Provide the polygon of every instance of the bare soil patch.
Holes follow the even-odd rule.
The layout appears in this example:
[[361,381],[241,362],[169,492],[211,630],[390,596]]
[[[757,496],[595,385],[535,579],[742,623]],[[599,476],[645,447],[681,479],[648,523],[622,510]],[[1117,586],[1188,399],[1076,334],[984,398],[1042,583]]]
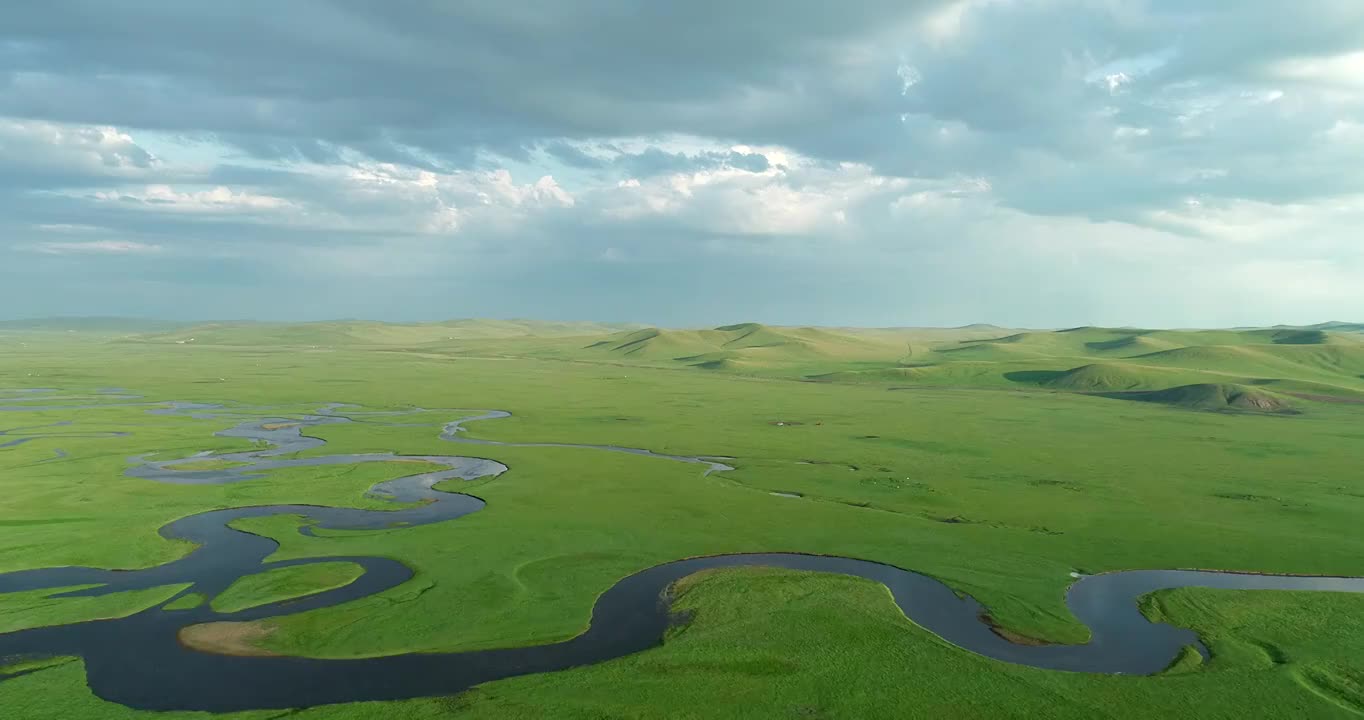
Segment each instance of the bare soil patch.
[[219,654],[239,656],[273,656],[278,654],[258,646],[261,641],[273,634],[275,628],[259,622],[212,622],[185,627],[179,631],[178,638],[181,644],[192,649]]
[[983,612],[978,618],[984,623],[997,635],[1006,640],[1017,645],[1034,646],[1038,647],[1051,645],[1053,643],[1037,638],[1017,633],[1001,626],[997,622],[993,617]]

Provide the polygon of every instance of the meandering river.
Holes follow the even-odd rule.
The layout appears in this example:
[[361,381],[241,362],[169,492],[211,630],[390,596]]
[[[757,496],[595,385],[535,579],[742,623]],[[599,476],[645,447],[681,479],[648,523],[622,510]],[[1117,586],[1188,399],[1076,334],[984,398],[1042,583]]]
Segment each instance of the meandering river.
[[[91,596],[173,584],[191,584],[184,592],[213,597],[241,577],[274,568],[344,560],[361,566],[365,573],[345,587],[231,613],[215,612],[208,603],[180,611],[154,607],[123,618],[0,633],[0,660],[36,656],[79,656],[85,660],[88,684],[98,697],[138,709],[232,711],[455,694],[483,682],[607,661],[658,646],[671,620],[666,591],[675,581],[706,568],[765,566],[853,575],[885,584],[908,619],[964,650],[1007,662],[1057,670],[1148,675],[1163,670],[1186,645],[1207,653],[1193,631],[1148,621],[1138,610],[1137,599],[1155,590],[1191,586],[1219,588],[1364,592],[1364,578],[1276,576],[1179,570],[1128,571],[1082,577],[1070,587],[1065,599],[1071,612],[1092,631],[1091,641],[1082,645],[1022,645],[998,635],[983,617],[987,609],[931,577],[889,565],[851,558],[781,553],[743,554],[684,559],[648,568],[620,580],[597,599],[588,631],[567,641],[531,647],[349,659],[222,655],[188,648],[178,640],[181,629],[207,622],[260,620],[336,605],[396,587],[412,577],[411,570],[396,560],[377,557],[325,557],[266,562],[278,543],[228,526],[236,519],[285,514],[306,516],[312,528],[369,529],[452,521],[485,507],[482,499],[433,489],[442,480],[492,478],[508,469],[494,460],[458,456],[399,456],[389,453],[327,455],[298,459],[283,456],[324,446],[326,441],[304,434],[307,427],[350,422],[352,417],[408,414],[348,412],[350,406],[332,403],[301,417],[251,417],[217,435],[260,441],[262,449],[211,455],[235,465],[221,469],[176,470],[177,466],[203,461],[207,454],[169,461],[132,457],[128,475],[153,481],[197,484],[239,482],[274,469],[418,459],[442,468],[377,484],[370,495],[405,505],[388,511],[286,504],[213,510],[176,520],[158,530],[163,537],[190,541],[198,547],[186,556],[159,566],[129,572],[76,566],[0,573],[0,593],[88,585],[96,587],[64,595]],[[239,420],[216,404],[143,402],[118,390],[96,397],[130,402],[58,405],[54,390],[0,393],[0,411],[78,411],[87,407],[146,405],[151,413]],[[45,437],[109,437],[123,433],[74,433],[64,423],[0,430],[0,449]],[[707,473],[732,469],[721,458],[665,455],[633,448],[534,443],[522,447],[586,447],[704,465]],[[464,437],[464,424],[508,417],[508,413],[488,410],[445,423],[439,437],[452,442],[496,446],[507,444]]]

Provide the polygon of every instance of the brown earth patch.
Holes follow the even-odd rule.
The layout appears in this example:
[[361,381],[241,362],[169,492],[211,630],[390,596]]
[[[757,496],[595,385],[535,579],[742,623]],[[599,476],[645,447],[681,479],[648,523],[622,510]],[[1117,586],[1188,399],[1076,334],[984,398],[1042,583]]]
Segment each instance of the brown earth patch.
[[299,424],[295,422],[291,422],[287,423],[268,423],[261,425],[262,429],[270,431],[294,427]]
[[1019,645],[1038,647],[1052,645],[1053,643],[1037,638],[1017,633],[1001,626],[997,622],[992,616],[983,612],[979,617],[980,621],[984,623],[998,636],[1012,643]]
[[240,656],[273,656],[278,654],[257,645],[272,634],[276,628],[257,622],[214,622],[188,626],[179,631],[178,638],[181,644],[191,649],[218,654]]

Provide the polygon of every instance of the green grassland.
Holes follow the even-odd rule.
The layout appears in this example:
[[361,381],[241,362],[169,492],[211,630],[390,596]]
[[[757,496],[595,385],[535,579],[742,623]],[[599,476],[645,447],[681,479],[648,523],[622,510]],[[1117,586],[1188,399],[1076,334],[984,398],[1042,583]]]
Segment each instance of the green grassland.
[[363,568],[353,563],[343,562],[331,562],[269,569],[259,573],[240,578],[210,602],[213,610],[223,613],[232,613],[270,603],[297,598],[349,584],[363,574]]
[[86,585],[73,587],[10,593],[4,595],[4,614],[0,616],[0,632],[10,632],[21,629],[122,617],[167,600],[185,589],[185,585],[174,585],[115,593],[101,597],[84,597],[66,598],[52,597],[63,593],[97,586]]
[[[581,633],[595,597],[621,577],[659,562],[701,554],[776,550],[849,555],[923,571],[982,601],[1013,632],[1050,641],[1082,642],[1087,635],[1062,604],[1071,571],[1187,567],[1364,576],[1364,486],[1358,481],[1364,424],[1364,336],[1346,326],[1209,331],[1101,329],[1021,332],[980,326],[948,330],[775,328],[750,324],[696,331],[462,322],[457,333],[356,323],[195,327],[100,335],[0,328],[0,388],[55,387],[73,395],[118,385],[156,400],[223,402],[244,415],[294,415],[333,400],[375,409],[504,408],[514,417],[469,425],[470,436],[501,440],[613,444],[669,453],[734,456],[735,471],[704,476],[698,466],[583,449],[460,446],[437,439],[440,424],[460,413],[436,410],[402,419],[430,425],[402,428],[371,420],[309,429],[330,444],[309,453],[382,452],[491,456],[512,468],[496,480],[447,485],[488,500],[485,510],[454,521],[410,528],[297,534],[297,517],[243,520],[242,528],[282,542],[273,559],[381,554],[412,566],[415,578],[397,588],[347,604],[270,620],[267,650],[317,657],[350,657],[544,643]],[[458,697],[316,708],[293,717],[1266,717],[1348,717],[1364,708],[1362,597],[1182,590],[1148,598],[1147,614],[1199,630],[1214,656],[1148,679],[1048,672],[991,661],[948,646],[903,617],[880,586],[845,577],[751,569],[706,574],[683,583],[677,603],[694,617],[657,649],[594,667],[490,683]],[[0,572],[72,564],[131,569],[166,562],[190,550],[155,533],[167,521],[212,508],[281,503],[387,507],[363,492],[376,482],[418,471],[410,462],[290,469],[232,485],[181,486],[123,477],[128,457],[146,452],[164,458],[249,447],[247,442],[212,436],[236,421],[149,415],[142,406],[2,413],[0,429],[76,420],[66,431],[131,431],[130,437],[51,437],[0,450]],[[79,661],[28,669],[0,685],[0,705],[26,718],[151,717],[97,700],[85,689]],[[124,614],[171,600],[181,588],[163,588],[142,597],[56,598],[24,593],[0,594],[0,614],[9,629]],[[210,603],[256,604],[323,590],[349,580],[310,572],[253,575]]]
[[121,337],[119,341],[132,344],[198,344],[239,351],[262,347],[289,347],[316,351],[365,349],[440,358],[531,358],[627,366],[698,369],[716,373],[842,383],[1034,388],[1093,393],[1162,389],[1195,384],[1247,385],[1278,394],[1364,399],[1364,332],[1348,322],[1306,327],[1229,330],[1166,330],[1084,327],[1053,331],[1017,331],[982,324],[956,328],[844,328],[776,327],[749,322],[696,331],[584,323],[538,323],[527,321],[456,321],[417,325],[347,322],[299,324],[218,324]]

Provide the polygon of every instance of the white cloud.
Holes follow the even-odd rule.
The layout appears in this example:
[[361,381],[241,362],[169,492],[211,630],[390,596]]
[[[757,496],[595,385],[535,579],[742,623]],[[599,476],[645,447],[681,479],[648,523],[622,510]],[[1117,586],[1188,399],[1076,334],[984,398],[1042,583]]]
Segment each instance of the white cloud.
[[[907,180],[879,175],[866,165],[846,162],[829,168],[782,148],[760,148],[771,163],[766,170],[754,171],[725,166],[708,170],[621,181],[615,187],[597,192],[593,198],[602,215],[615,221],[630,221],[661,216],[695,230],[722,235],[782,236],[842,231],[861,204],[874,197],[891,195],[907,186]],[[758,153],[758,148],[743,148]]]
[[511,173],[504,169],[498,169],[489,173],[451,176],[454,185],[472,189],[489,205],[499,200],[504,204],[518,207],[530,205],[535,206],[545,206],[572,207],[575,203],[574,197],[560,187],[552,176],[544,175],[531,184],[519,185],[513,181]]
[[245,190],[236,190],[223,186],[202,190],[178,190],[170,185],[154,184],[138,189],[125,189],[94,192],[93,199],[103,203],[127,203],[134,206],[174,212],[192,212],[275,211],[293,207],[293,203],[283,198],[259,194]]
[[15,171],[51,174],[61,173],[114,178],[134,178],[148,175],[157,165],[157,159],[134,141],[131,135],[115,127],[52,122],[0,116],[0,172],[8,167]]
[[919,182],[914,192],[897,196],[889,205],[891,216],[906,223],[905,228],[912,227],[914,222],[926,215],[942,216],[961,212],[968,202],[978,211],[993,211],[994,202],[990,195],[992,187],[988,180],[981,178],[963,178],[959,180],[927,183]]
[[[1289,204],[1236,200],[1232,201],[1189,198],[1179,207],[1152,211],[1145,220],[1150,225],[1165,229],[1181,237],[1197,239],[1190,246],[1209,248],[1210,254],[1200,262],[1224,265],[1230,257],[1235,266],[1315,267],[1317,276],[1327,272],[1320,268],[1335,268],[1329,273],[1337,284],[1343,283],[1346,275],[1364,271],[1364,245],[1359,244],[1357,228],[1364,225],[1364,194],[1336,198]],[[1287,291],[1287,286],[1309,281],[1309,275],[1285,273],[1278,276],[1282,287],[1265,288],[1268,298]],[[1364,284],[1357,277],[1349,282],[1364,294]]]
[[1103,83],[1111,94],[1116,93],[1125,85],[1129,84],[1133,80],[1130,76],[1122,72],[1109,74],[1104,76]]
[[33,228],[45,233],[74,234],[78,233],[82,234],[96,232],[104,229],[97,226],[81,224],[61,223],[52,223],[50,224],[35,224]]
[[1283,60],[1271,65],[1268,72],[1271,76],[1287,80],[1312,83],[1360,91],[1364,91],[1364,49],[1357,51],[1321,57],[1300,57]]
[[1342,147],[1351,147],[1364,148],[1364,121],[1343,120],[1338,120],[1325,133],[1327,140]]
[[329,226],[378,231],[448,234],[458,232],[471,225],[505,227],[544,211],[574,208],[577,199],[557,183],[553,176],[545,174],[532,183],[517,183],[508,170],[438,172],[390,163],[361,163],[338,171],[329,167],[313,167],[323,191],[329,195],[316,199],[315,221],[323,219]]
[[918,29],[927,40],[936,44],[948,43],[955,39],[965,30],[971,13],[992,3],[1005,2],[1009,0],[953,0],[943,4],[923,17],[918,24]]
[[142,254],[161,251],[161,246],[130,241],[118,240],[99,240],[84,242],[45,242],[37,244],[35,249],[42,253],[64,255],[62,254]]
[[897,68],[897,74],[901,81],[901,94],[905,95],[909,93],[913,87],[922,81],[922,76],[916,68],[906,63],[902,62]]

